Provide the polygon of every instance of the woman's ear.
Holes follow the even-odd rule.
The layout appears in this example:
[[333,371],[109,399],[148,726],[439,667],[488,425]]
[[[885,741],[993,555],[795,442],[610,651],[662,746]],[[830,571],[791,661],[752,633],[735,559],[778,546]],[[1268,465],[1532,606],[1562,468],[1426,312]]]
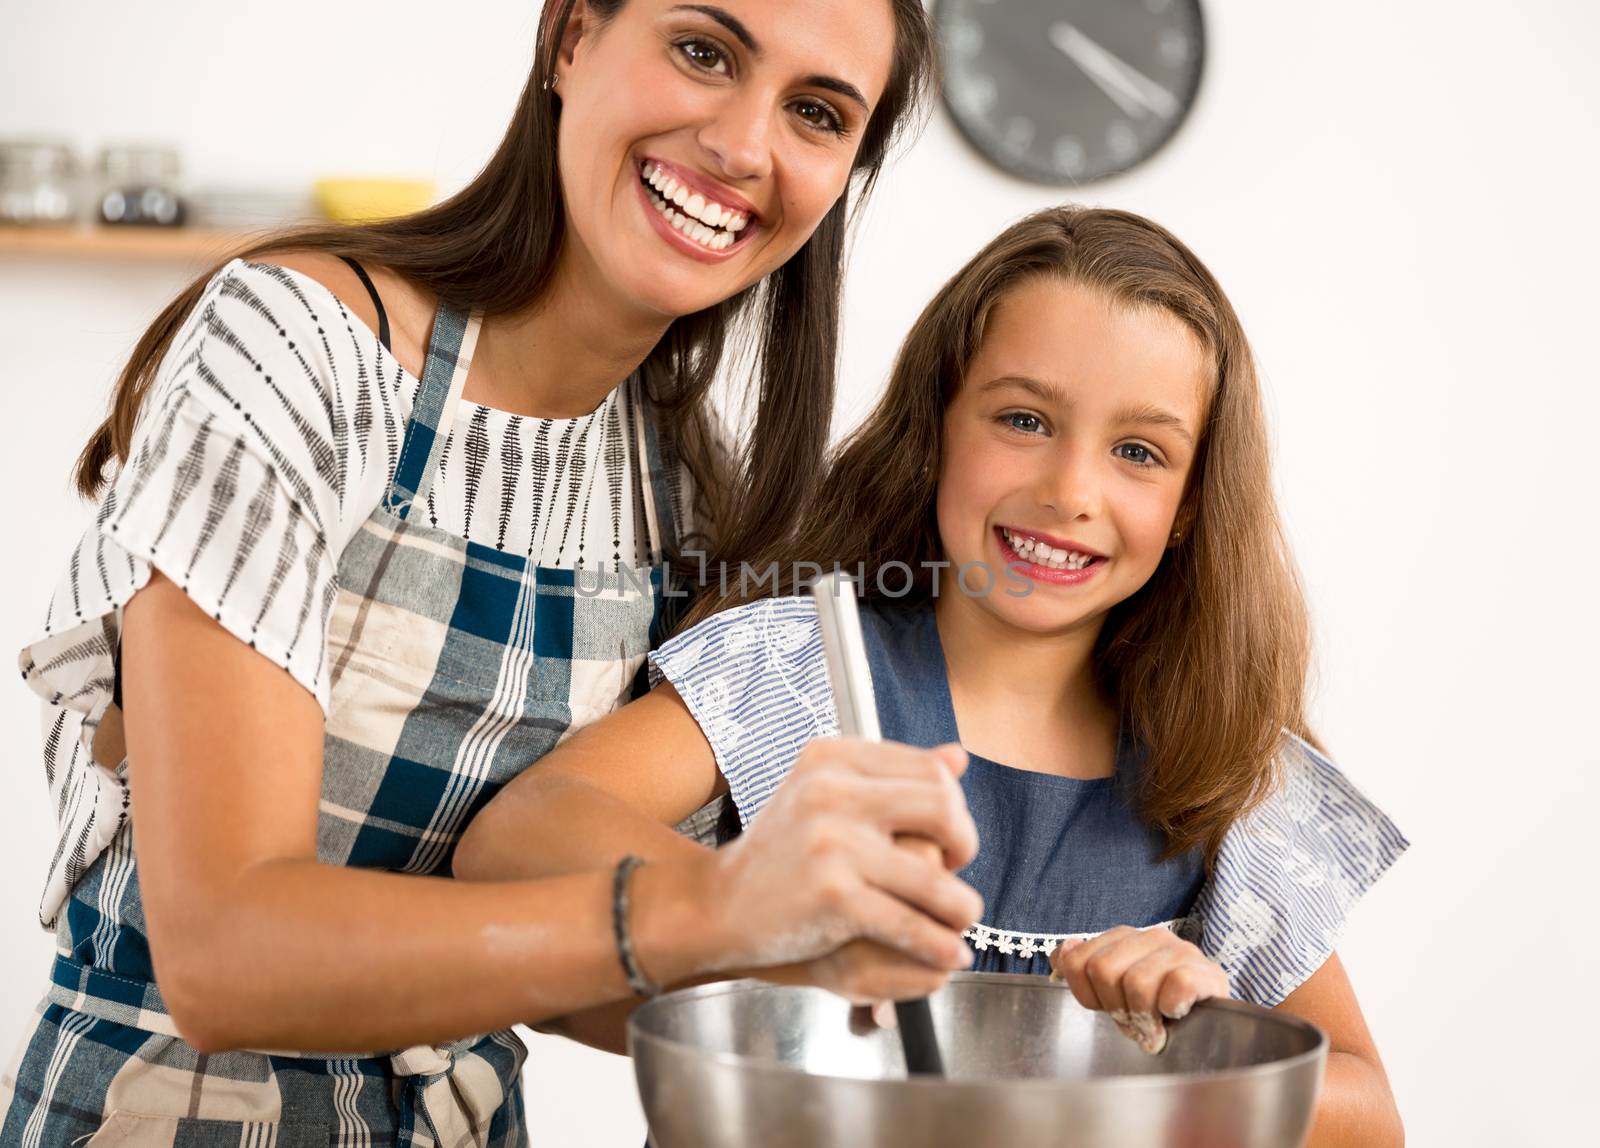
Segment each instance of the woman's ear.
[[[586,0],[576,0],[557,41],[552,74],[547,82],[559,92],[561,82],[569,72],[581,41],[594,30],[595,17]],[[554,11],[558,18],[560,10],[558,6]]]

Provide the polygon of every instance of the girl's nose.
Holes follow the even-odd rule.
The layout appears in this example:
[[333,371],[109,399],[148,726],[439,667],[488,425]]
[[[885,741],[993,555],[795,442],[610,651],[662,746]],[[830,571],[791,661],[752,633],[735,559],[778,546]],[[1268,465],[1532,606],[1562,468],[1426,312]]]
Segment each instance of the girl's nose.
[[1057,453],[1046,466],[1040,477],[1038,495],[1042,506],[1067,519],[1084,519],[1099,516],[1102,504],[1102,490],[1100,468],[1095,465],[1094,451],[1069,448]]
[[699,144],[714,157],[726,179],[743,181],[762,178],[770,174],[772,167],[771,140],[771,107],[767,100],[754,91],[735,92],[701,128],[697,137]]

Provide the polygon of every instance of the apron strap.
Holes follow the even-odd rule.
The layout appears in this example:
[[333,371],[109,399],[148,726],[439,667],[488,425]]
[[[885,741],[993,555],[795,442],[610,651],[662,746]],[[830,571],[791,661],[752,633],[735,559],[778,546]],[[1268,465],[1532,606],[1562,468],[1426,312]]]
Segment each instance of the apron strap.
[[404,520],[413,503],[426,498],[465,384],[482,321],[481,314],[466,315],[442,304],[435,320],[421,382],[405,432],[405,438],[385,505]]
[[676,546],[681,539],[677,500],[674,496],[674,485],[682,480],[678,472],[679,460],[668,435],[661,432],[657,410],[646,394],[641,376],[636,373],[629,382],[630,401],[639,414],[634,423],[636,436],[635,447],[650,550],[649,561],[654,565],[669,547]]

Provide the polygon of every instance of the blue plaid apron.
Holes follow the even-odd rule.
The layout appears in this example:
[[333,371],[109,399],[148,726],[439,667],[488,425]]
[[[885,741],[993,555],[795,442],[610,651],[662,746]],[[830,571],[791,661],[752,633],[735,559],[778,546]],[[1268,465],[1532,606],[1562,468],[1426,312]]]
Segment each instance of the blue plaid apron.
[[[638,378],[629,379],[628,423],[650,553],[648,567],[604,570],[549,567],[432,528],[412,507],[424,503],[470,367],[480,320],[441,308],[390,490],[342,554],[328,644],[331,689],[318,832],[319,861],[409,874],[448,875],[455,844],[472,816],[506,783],[574,731],[628,701],[661,617],[664,549],[678,538],[676,457],[659,436]],[[0,1078],[0,1145],[325,1145],[510,1146],[526,1141],[520,1073],[527,1050],[511,1031],[390,1053],[316,1054],[249,1052],[203,1055],[181,1040],[160,998],[149,955],[129,824],[74,888],[61,919],[52,983],[13,1065]]]

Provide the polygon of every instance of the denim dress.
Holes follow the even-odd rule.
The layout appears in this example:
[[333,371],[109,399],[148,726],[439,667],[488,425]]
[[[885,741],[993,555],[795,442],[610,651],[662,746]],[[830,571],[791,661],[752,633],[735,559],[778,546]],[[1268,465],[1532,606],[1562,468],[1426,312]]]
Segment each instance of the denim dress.
[[[1061,940],[1123,926],[1174,928],[1224,968],[1234,997],[1270,1007],[1279,1003],[1326,962],[1356,901],[1408,846],[1398,829],[1335,765],[1308,743],[1285,732],[1277,764],[1280,783],[1264,802],[1229,828],[1208,873],[1194,853],[1162,861],[1160,836],[1139,820],[1130,798],[1140,763],[1133,746],[1120,746],[1113,778],[1083,780],[1020,770],[973,755],[961,784],[980,833],[979,857],[961,873],[985,898],[984,920],[967,932],[980,971],[1047,973],[1049,954]],[[810,740],[839,735],[815,605],[808,596],[761,600],[723,612],[676,636],[650,654],[651,682],[671,681],[713,749],[741,828],[758,816]],[[861,614],[882,732],[888,738],[925,748],[959,740],[932,607],[868,606]]]
[[[1196,851],[1164,861],[1162,837],[1140,821],[1131,797],[1139,763],[1131,744],[1118,745],[1115,775],[1107,778],[1081,779],[1018,769],[972,754],[961,784],[981,840],[979,855],[959,875],[985,898],[984,921],[966,932],[978,972],[1049,973],[1049,953],[1065,938],[1093,935],[1117,926],[1181,928],[1204,883],[1203,860]],[[862,610],[863,630],[883,737],[924,748],[959,741],[943,653],[932,608],[875,608]]]

